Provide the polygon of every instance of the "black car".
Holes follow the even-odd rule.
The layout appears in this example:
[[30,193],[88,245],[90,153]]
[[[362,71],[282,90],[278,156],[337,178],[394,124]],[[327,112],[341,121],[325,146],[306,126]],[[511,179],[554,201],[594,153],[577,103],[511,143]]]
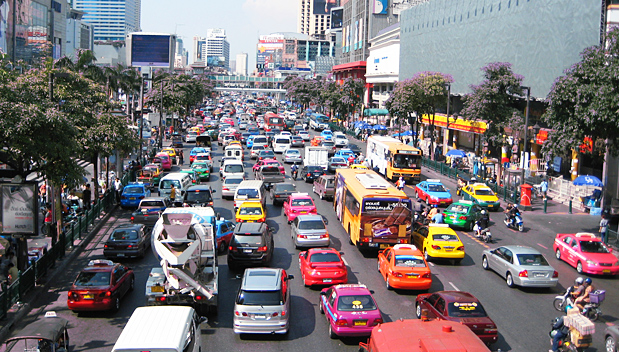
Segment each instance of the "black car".
[[320,176],[324,174],[326,174],[324,169],[322,167],[318,166],[305,166],[301,169],[300,174],[300,176],[304,179],[306,183],[308,183],[316,179]]
[[104,245],[103,255],[107,258],[137,257],[141,258],[145,256],[146,251],[150,245],[150,233],[146,230],[146,226],[143,224],[132,224],[128,225],[122,225],[114,229],[114,230]]
[[362,151],[357,145],[350,143],[347,147],[347,149],[349,149],[354,152],[355,156],[359,156],[360,153],[362,153]]
[[213,194],[215,191],[208,185],[194,185],[189,187],[188,187],[183,197],[183,201],[184,205],[199,207],[208,206],[213,206]]
[[258,160],[271,159],[275,159],[275,153],[271,150],[264,150],[260,151],[257,158]]
[[274,249],[274,242],[271,229],[264,223],[239,223],[235,228],[234,233],[230,241],[227,259],[229,269],[234,269],[241,266],[258,265],[263,266],[269,264],[272,258]]
[[273,185],[270,191],[271,198],[274,204],[272,205],[283,204],[291,193],[297,193],[295,184],[289,183],[277,183]]

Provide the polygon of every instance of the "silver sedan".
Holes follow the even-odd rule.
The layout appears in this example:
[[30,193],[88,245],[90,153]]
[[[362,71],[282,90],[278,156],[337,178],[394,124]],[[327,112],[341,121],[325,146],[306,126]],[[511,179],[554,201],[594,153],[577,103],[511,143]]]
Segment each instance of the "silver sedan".
[[309,214],[311,215],[299,215],[292,221],[291,228],[291,236],[296,248],[305,247],[325,247],[329,246],[330,242],[329,236],[326,225],[321,215]]
[[507,246],[502,246],[495,249],[487,249],[482,252],[482,267],[486,270],[492,270],[503,277],[509,287],[519,286],[528,287],[555,287],[558,282],[558,272],[550,265],[542,254],[537,250],[526,246],[511,245]]
[[287,149],[284,153],[283,157],[284,163],[296,163],[294,162],[302,163],[303,160],[300,151],[296,149]]

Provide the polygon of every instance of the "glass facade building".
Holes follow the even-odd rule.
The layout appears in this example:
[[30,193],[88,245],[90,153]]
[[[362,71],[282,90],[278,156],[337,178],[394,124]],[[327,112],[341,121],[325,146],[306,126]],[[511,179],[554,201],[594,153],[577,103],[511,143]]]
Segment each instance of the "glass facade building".
[[94,26],[94,41],[124,41],[128,33],[140,31],[140,20],[141,0],[73,0],[73,8],[87,13],[83,17],[83,21]]

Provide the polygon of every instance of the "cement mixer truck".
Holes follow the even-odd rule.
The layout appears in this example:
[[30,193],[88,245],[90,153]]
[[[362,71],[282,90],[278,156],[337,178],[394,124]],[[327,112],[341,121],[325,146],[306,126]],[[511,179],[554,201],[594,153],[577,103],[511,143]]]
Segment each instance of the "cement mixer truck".
[[218,271],[215,230],[216,215],[212,207],[187,207],[183,208],[167,208],[154,226],[152,232],[152,246],[153,250],[160,261],[160,267],[156,267],[151,270],[146,285],[146,305],[190,305],[201,315],[216,314],[217,310],[218,280]]

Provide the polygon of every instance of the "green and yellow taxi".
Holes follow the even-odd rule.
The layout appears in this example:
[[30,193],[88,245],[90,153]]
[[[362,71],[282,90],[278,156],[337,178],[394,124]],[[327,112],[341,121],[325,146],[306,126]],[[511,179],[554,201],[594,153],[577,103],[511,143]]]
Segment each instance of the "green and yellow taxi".
[[210,179],[210,167],[207,161],[195,161],[191,166],[192,169],[197,172],[200,181],[209,181]]
[[482,217],[483,208],[479,205],[471,201],[462,200],[448,206],[443,213],[444,217],[444,222],[452,227],[463,228],[472,231],[476,221]]
[[416,247],[422,250],[424,257],[427,261],[434,259],[445,259],[452,260],[458,265],[465,255],[464,245],[454,230],[450,228],[448,224],[429,224],[429,225],[419,227],[413,231],[413,240]]
[[494,192],[486,184],[482,183],[473,183],[466,186],[462,188],[462,199],[471,201],[489,210],[498,211],[500,207],[500,203],[498,198]]

